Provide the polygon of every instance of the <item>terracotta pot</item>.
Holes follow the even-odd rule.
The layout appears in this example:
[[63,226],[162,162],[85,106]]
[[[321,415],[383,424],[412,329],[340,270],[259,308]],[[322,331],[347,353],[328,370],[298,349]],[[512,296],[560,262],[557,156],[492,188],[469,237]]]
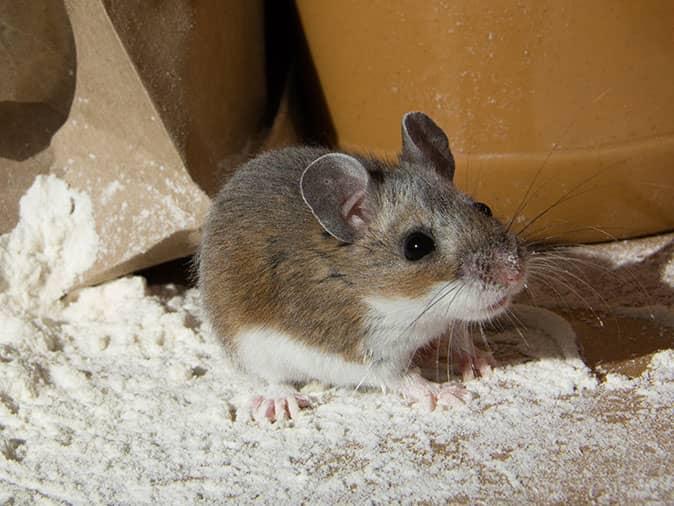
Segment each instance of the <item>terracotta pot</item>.
[[434,117],[447,133],[457,161],[456,184],[490,205],[506,220],[526,201],[516,220],[520,229],[541,214],[523,235],[551,240],[595,241],[655,233],[674,228],[674,73],[674,3],[665,1],[634,2],[609,0],[586,2],[545,0],[473,2],[466,0],[441,1],[381,0],[360,1],[298,0],[299,13],[340,147],[347,149],[366,150],[393,157],[399,149],[399,120],[404,111],[421,110]]

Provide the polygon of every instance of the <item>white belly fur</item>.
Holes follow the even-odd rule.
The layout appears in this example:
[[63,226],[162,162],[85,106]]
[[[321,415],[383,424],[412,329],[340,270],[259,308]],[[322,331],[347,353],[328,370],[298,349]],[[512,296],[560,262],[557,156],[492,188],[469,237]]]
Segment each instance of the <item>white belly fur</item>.
[[351,362],[339,355],[325,352],[302,343],[284,333],[265,327],[247,328],[236,337],[239,363],[248,372],[271,383],[289,383],[315,380],[332,385],[356,385],[386,387],[395,385],[407,371],[413,353],[421,346],[447,332],[452,318],[465,316],[467,309],[476,306],[473,293],[467,289],[460,290],[459,297],[447,297],[441,304],[431,305],[438,295],[461,287],[452,284],[440,283],[430,288],[428,293],[416,299],[397,297],[371,297],[365,300],[370,310],[368,315],[371,333],[364,342],[368,355],[373,360],[374,365]]
[[317,380],[323,383],[335,385],[364,385],[381,386],[384,378],[396,377],[391,372],[383,370],[379,367],[374,370],[366,365],[348,361],[339,355],[325,352],[308,346],[281,332],[263,327],[258,327],[243,331],[237,337],[238,358],[242,367],[248,372],[270,383],[287,383]]

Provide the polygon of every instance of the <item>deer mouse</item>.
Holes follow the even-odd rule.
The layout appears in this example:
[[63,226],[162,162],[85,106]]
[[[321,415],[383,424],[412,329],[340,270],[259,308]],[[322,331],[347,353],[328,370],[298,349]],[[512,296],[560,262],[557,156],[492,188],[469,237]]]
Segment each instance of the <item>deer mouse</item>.
[[[399,392],[406,398],[432,408],[439,404],[455,402],[463,394],[457,384],[432,384],[409,368],[414,352],[448,333],[455,323],[490,320],[506,310],[513,296],[522,289],[526,275],[527,250],[492,214],[487,205],[474,201],[452,185],[455,165],[445,133],[423,112],[409,112],[402,118],[402,151],[395,164],[372,157],[310,147],[288,148],[265,153],[242,165],[216,196],[206,221],[198,260],[200,290],[206,317],[238,365],[246,372],[267,385],[251,402],[251,413],[256,420],[292,418],[310,402],[291,385],[313,380],[332,385],[372,386]],[[488,360],[462,335],[454,339],[465,369],[489,370]]]

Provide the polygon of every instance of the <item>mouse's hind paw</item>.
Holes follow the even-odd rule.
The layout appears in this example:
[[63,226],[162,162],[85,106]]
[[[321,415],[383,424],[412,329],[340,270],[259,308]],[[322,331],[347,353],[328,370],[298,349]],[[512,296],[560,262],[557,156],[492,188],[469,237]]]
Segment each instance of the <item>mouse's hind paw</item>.
[[275,387],[267,389],[264,394],[255,396],[250,400],[249,410],[253,420],[259,423],[274,423],[283,421],[296,419],[299,415],[302,409],[311,407],[311,403],[308,397],[299,393],[291,387]]

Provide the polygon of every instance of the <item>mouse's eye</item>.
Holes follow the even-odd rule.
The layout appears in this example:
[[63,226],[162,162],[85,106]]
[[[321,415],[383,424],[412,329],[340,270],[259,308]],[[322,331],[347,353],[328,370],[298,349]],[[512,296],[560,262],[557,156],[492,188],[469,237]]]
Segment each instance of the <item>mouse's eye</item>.
[[422,232],[412,232],[404,239],[404,243],[403,245],[405,258],[410,261],[417,261],[435,250],[435,244],[432,238],[428,235]]
[[477,210],[488,217],[492,217],[492,212],[489,206],[481,202],[475,202],[473,205]]

